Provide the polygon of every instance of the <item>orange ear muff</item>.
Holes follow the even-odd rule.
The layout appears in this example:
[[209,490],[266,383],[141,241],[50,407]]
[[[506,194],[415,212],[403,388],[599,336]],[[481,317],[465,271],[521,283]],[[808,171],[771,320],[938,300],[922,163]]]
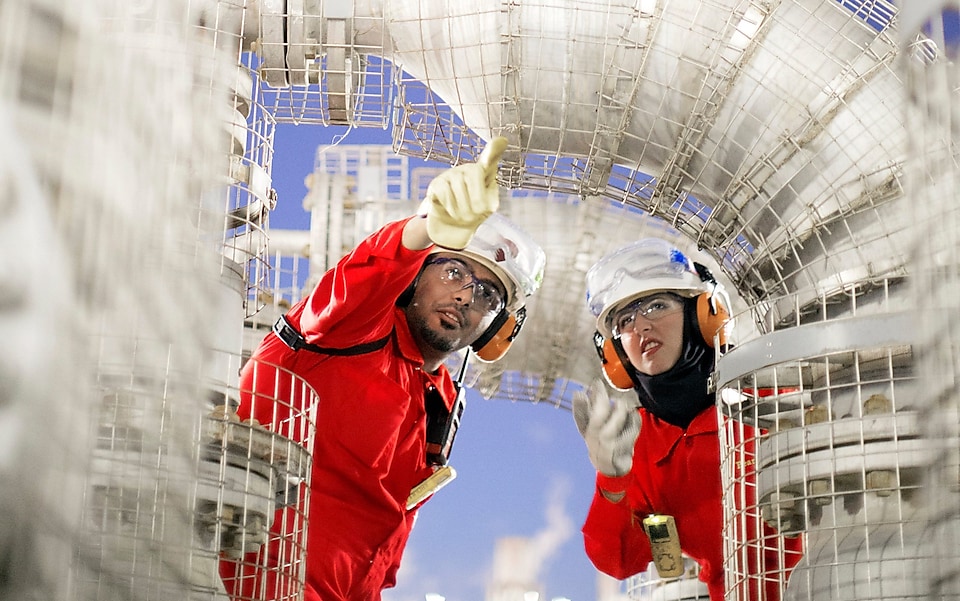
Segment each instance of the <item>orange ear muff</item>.
[[617,348],[616,342],[612,339],[606,339],[597,331],[594,335],[594,344],[601,361],[604,377],[611,386],[621,391],[633,389],[633,382],[621,350]]
[[728,321],[730,316],[728,310],[719,299],[716,299],[716,310],[715,310],[709,293],[701,293],[697,298],[697,319],[700,333],[707,345],[713,348],[715,335],[719,334],[719,344],[722,346],[726,344],[724,325]]
[[486,362],[494,362],[502,358],[509,349],[520,330],[526,317],[525,307],[521,307],[516,315],[512,315],[505,309],[501,311],[487,329],[471,346],[479,360]]

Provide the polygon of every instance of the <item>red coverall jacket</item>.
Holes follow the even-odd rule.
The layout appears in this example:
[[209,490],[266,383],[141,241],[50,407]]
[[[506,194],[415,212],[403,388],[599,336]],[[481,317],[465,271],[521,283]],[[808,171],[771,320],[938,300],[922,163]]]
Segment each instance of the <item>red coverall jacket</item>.
[[[413,251],[401,246],[402,221],[389,224],[369,237],[322,278],[312,293],[289,310],[287,319],[308,341],[321,347],[345,348],[377,340],[393,332],[390,341],[380,350],[353,356],[323,355],[306,350],[292,351],[271,332],[253,355],[256,360],[279,365],[300,375],[315,389],[319,396],[308,519],[305,601],[380,600],[381,590],[395,585],[395,578],[417,509],[406,510],[406,500],[412,488],[432,473],[425,460],[425,389],[436,386],[450,409],[457,393],[449,373],[443,365],[434,376],[422,370],[423,358],[411,335],[403,311],[394,305],[398,297],[414,280],[429,250]],[[261,362],[254,373],[251,360],[241,372],[240,392],[257,389],[270,399],[276,394],[274,381]],[[247,595],[259,583],[248,577],[241,587],[221,570],[232,596]],[[250,394],[241,397],[241,419],[249,410]]]
[[[598,569],[618,579],[623,579],[645,570],[652,559],[650,544],[642,525],[642,519],[653,513],[674,515],[682,551],[701,565],[700,577],[708,586],[711,601],[723,601],[725,589],[723,561],[723,521],[718,423],[716,410],[712,408],[698,414],[685,430],[663,421],[641,407],[641,429],[635,446],[631,473],[615,479],[598,473],[596,491],[582,531],[587,555]],[[776,541],[789,551],[785,568],[792,568],[800,559],[800,538],[781,538],[764,524],[764,534],[773,550],[764,557],[762,566],[752,565],[748,568],[751,575],[776,568]],[[761,597],[754,582],[738,599],[776,601],[779,597],[778,585],[774,582],[767,585]],[[599,489],[626,492],[625,498],[613,504],[600,493]],[[753,519],[747,519],[747,538],[756,539]],[[744,425],[746,437],[752,437],[753,430]]]

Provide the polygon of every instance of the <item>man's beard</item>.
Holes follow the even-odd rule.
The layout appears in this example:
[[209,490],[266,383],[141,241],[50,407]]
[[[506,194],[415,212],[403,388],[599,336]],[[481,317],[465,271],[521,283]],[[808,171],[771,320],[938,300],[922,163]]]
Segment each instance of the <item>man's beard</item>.
[[460,337],[455,340],[444,336],[431,328],[429,326],[424,319],[417,317],[410,322],[411,329],[417,337],[429,346],[439,352],[446,353],[451,353],[461,349],[464,345],[460,345]]

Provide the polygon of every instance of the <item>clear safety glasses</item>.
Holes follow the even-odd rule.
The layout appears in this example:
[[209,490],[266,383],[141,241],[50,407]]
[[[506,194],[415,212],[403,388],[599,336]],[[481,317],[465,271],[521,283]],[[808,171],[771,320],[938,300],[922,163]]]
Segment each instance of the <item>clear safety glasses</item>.
[[615,312],[612,322],[612,334],[617,339],[625,333],[633,331],[638,317],[642,317],[653,322],[682,310],[683,306],[683,300],[674,294],[662,293],[639,299],[631,303],[625,307]]
[[436,265],[440,267],[439,274],[441,281],[452,288],[458,290],[472,287],[472,301],[478,310],[484,312],[499,313],[505,305],[505,301],[503,295],[495,284],[491,281],[477,278],[467,264],[460,260],[448,257],[436,257],[428,260],[427,265]]

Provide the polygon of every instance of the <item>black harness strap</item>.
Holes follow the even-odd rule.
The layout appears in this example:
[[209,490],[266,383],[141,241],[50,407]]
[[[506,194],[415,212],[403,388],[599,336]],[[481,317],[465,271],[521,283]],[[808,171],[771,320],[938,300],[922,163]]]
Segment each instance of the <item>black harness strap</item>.
[[280,316],[272,328],[272,332],[286,345],[294,351],[305,350],[316,353],[340,356],[352,356],[372,352],[383,348],[392,336],[392,332],[384,337],[374,341],[346,348],[327,348],[306,342],[305,338],[295,329],[290,325],[284,316]]

